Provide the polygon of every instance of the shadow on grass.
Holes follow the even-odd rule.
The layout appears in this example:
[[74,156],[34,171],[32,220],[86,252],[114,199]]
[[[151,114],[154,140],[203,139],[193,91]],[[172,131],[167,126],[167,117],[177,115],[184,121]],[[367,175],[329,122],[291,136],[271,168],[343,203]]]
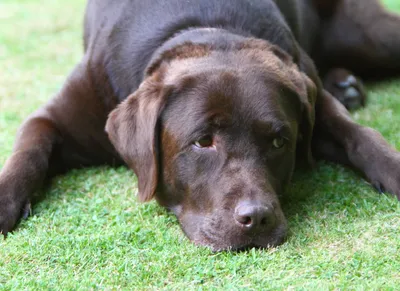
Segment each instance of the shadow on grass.
[[[285,195],[281,199],[282,208],[290,224],[294,218],[299,222],[307,218],[316,219],[320,215],[325,212],[334,217],[338,217],[345,212],[349,214],[347,218],[351,220],[364,219],[369,214],[394,212],[392,207],[386,207],[388,204],[397,203],[396,198],[390,194],[381,194],[367,182],[359,172],[343,166],[321,161],[319,161],[315,170],[303,171],[297,170],[294,175],[292,184],[288,188]],[[378,205],[382,200],[387,201],[381,206]]]
[[[295,172],[292,183],[281,200],[283,210],[288,220],[290,236],[296,235],[296,228],[307,229],[311,220],[320,223],[320,215],[326,211],[333,217],[340,217],[344,211],[349,211],[349,220],[365,219],[365,215],[369,211],[368,207],[359,212],[356,205],[362,205],[364,199],[368,199],[370,204],[375,204],[379,198],[378,194],[355,172],[350,169],[320,161],[314,170],[305,171],[300,169]],[[129,183],[129,179],[132,174],[127,168],[121,167],[116,169],[109,167],[95,167],[70,171],[67,175],[61,175],[48,182],[45,186],[35,197],[33,215],[39,215],[47,207],[54,209],[65,206],[55,204],[62,199],[68,199],[68,203],[78,199],[80,195],[85,195],[85,183],[93,178],[91,187],[102,187],[96,184],[96,180],[106,179],[109,174],[117,181],[121,181],[122,185]],[[158,205],[153,207],[147,207],[138,209],[143,217],[150,220],[161,213],[172,218],[173,214]],[[116,187],[106,182],[105,187]],[[388,213],[394,209],[387,209]]]

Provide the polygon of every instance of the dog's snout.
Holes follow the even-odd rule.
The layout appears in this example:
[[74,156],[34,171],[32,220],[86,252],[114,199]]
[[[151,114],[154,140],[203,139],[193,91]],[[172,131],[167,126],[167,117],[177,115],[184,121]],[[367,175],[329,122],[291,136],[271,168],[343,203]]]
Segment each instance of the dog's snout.
[[272,205],[267,205],[249,201],[245,201],[238,204],[235,210],[234,215],[235,222],[241,226],[249,230],[262,230],[267,229],[274,225],[275,225],[276,219],[275,213]]

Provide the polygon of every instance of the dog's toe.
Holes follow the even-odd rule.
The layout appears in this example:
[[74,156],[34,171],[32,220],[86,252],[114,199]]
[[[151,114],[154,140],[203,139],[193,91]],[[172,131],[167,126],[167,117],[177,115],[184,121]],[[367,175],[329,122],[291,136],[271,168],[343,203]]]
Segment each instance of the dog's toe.
[[374,188],[379,192],[377,193],[383,194],[385,193],[385,189],[381,183],[377,182],[373,182],[372,184]]
[[324,80],[324,85],[325,89],[329,92],[336,98],[349,110],[354,110],[364,106],[366,99],[366,94],[362,82],[348,71],[343,69],[334,69],[326,75],[326,77]]
[[22,219],[26,219],[30,216],[32,212],[31,203],[29,202],[27,202],[24,207],[22,211],[21,219],[22,217]]
[[353,87],[348,87],[343,93],[342,102],[345,107],[350,110],[354,110],[359,108],[363,106],[363,97],[361,92],[355,88]]

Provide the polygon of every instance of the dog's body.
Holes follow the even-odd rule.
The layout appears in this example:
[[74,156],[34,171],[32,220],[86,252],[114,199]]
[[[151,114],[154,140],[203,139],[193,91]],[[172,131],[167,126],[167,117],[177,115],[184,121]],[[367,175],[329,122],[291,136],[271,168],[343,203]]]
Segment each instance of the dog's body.
[[85,54],[55,98],[28,119],[20,130],[14,152],[0,173],[0,229],[4,234],[13,229],[19,218],[29,207],[33,192],[39,188],[45,179],[76,167],[106,164],[117,165],[125,163],[138,175],[140,200],[147,201],[155,197],[160,204],[174,211],[187,235],[196,242],[219,249],[277,245],[285,238],[286,222],[277,198],[290,179],[296,159],[312,164],[313,155],[352,166],[361,171],[377,188],[384,189],[400,197],[400,156],[374,131],[351,122],[345,108],[323,89],[314,62],[325,76],[324,86],[349,109],[364,105],[365,96],[360,82],[342,67],[367,75],[379,73],[393,74],[400,68],[400,34],[396,31],[400,18],[385,11],[376,1],[338,0],[313,1],[309,0],[156,1],[126,0],[91,0],[87,7],[84,38]]
[[[311,52],[312,43],[311,39],[316,37],[317,32],[306,33],[305,28],[313,30],[318,26],[316,22],[310,23],[304,22],[317,18],[310,9],[303,9],[309,11],[309,16],[302,15],[296,6],[301,5],[306,5],[304,1],[300,1],[286,12],[290,13],[289,19],[297,24],[291,28],[285,20],[284,16],[273,1],[250,1],[236,0],[227,2],[221,1],[123,1],[117,5],[112,1],[92,1],[89,5],[85,23],[85,49],[96,50],[105,68],[119,100],[123,100],[131,93],[135,91],[143,80],[146,69],[153,58],[160,54],[161,50],[181,44],[186,41],[202,43],[211,42],[225,42],[230,43],[240,36],[245,37],[255,37],[266,40],[277,45],[293,56],[299,58],[299,54],[293,31],[297,31],[298,39],[301,43],[301,47],[306,47],[308,52]],[[178,38],[172,37],[182,31],[194,28],[220,28],[232,32],[228,36],[225,32],[225,39],[221,38],[218,32],[214,37],[210,36],[206,40],[201,33],[196,31],[189,35]],[[113,10],[113,18],[107,17]],[[118,80],[112,76],[121,76]],[[98,46],[99,38],[102,45]]]

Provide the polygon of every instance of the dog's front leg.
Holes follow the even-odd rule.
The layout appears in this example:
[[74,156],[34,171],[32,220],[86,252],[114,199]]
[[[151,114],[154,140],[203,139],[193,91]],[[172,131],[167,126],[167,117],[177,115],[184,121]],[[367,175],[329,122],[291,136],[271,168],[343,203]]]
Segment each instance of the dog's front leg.
[[28,215],[30,208],[31,195],[41,186],[46,176],[49,165],[49,160],[55,146],[61,139],[57,129],[44,108],[27,120],[20,129],[11,157],[8,159],[0,173],[0,232],[7,234],[15,225],[20,217]]
[[[103,82],[93,83],[97,79],[90,75],[88,66],[84,59],[73,71],[58,94],[46,105],[31,116],[20,128],[11,157],[7,160],[0,172],[0,233],[6,234],[14,228],[19,218],[29,213],[31,199],[36,190],[40,189],[45,179],[71,168],[118,162],[118,158],[104,130],[105,123],[108,113],[113,105],[111,101],[113,96],[107,89],[103,78],[98,78]],[[106,106],[98,92],[103,93],[111,105]]]
[[[386,191],[396,195],[400,200],[400,153],[386,142],[380,133],[371,128],[362,126],[356,123],[352,120],[344,106],[331,95],[327,91],[323,91],[316,105],[316,121],[314,150],[318,151],[322,156],[328,152],[330,153],[329,159],[333,161],[335,156],[341,157],[338,162],[345,161],[355,168],[361,171],[372,184],[375,187],[380,191]],[[331,145],[335,145],[334,151],[327,151],[321,143],[318,147],[319,136],[323,136],[325,142],[330,138]],[[345,155],[348,159],[342,159]]]

